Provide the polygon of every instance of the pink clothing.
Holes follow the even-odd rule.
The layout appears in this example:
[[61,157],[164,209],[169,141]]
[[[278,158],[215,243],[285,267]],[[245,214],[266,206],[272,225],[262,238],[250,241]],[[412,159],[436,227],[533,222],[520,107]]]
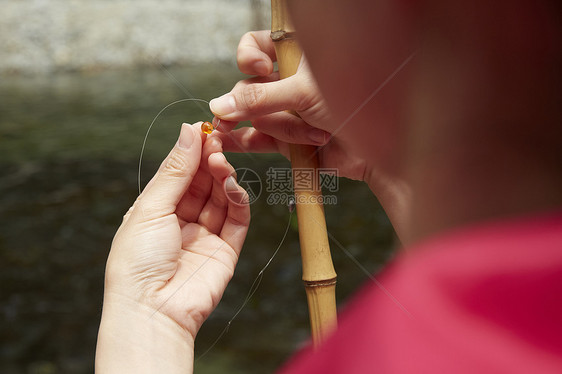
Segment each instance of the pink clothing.
[[386,291],[374,283],[365,286],[341,315],[339,329],[316,353],[305,351],[298,355],[281,371],[285,374],[341,373],[562,373],[562,212],[552,215],[493,223],[462,229],[422,243],[399,255],[395,261],[378,279]]

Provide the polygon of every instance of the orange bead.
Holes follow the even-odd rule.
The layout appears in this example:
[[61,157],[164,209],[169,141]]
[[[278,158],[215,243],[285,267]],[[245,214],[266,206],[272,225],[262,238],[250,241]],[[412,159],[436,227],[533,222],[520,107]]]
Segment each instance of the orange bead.
[[201,126],[201,130],[205,133],[207,134],[211,134],[214,129],[212,123],[208,122],[203,122]]

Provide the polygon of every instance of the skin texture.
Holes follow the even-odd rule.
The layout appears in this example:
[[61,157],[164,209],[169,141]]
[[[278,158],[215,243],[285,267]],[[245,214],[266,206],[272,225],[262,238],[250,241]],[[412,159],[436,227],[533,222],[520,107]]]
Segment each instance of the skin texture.
[[[231,169],[220,151],[280,152],[288,156],[288,143],[320,145],[321,167],[338,167],[341,176],[365,181],[382,204],[403,243],[412,243],[472,223],[558,209],[562,206],[562,106],[562,33],[559,21],[560,5],[550,2],[523,1],[471,2],[428,1],[424,2],[307,0],[291,2],[291,13],[306,57],[295,76],[281,81],[273,70],[275,55],[267,32],[251,32],[242,37],[237,55],[239,70],[252,76],[238,83],[228,94],[210,102],[211,109],[221,120],[219,130],[208,136],[185,124],[178,145],[187,140],[189,147],[176,146],[155,177],[130,210],[115,237],[107,266],[105,297],[95,365],[99,372],[192,372],[194,339],[199,327],[218,302],[233,272],[249,223],[249,207],[230,203],[225,197],[227,182]],[[251,119],[254,128],[233,129],[237,122]],[[209,265],[182,286],[203,262],[212,257]],[[294,108],[303,119],[282,112]]]
[[[222,140],[225,150],[237,152],[279,152],[289,158],[289,143],[320,145],[319,156],[321,167],[337,168],[340,176],[367,182],[385,209],[399,236],[402,237],[410,196],[409,188],[397,173],[391,173],[388,166],[378,162],[379,158],[373,151],[387,148],[388,144],[381,138],[380,144],[365,144],[363,133],[375,131],[366,126],[372,122],[367,114],[372,108],[373,100],[369,101],[362,111],[356,112],[357,102],[362,103],[374,90],[351,91],[347,96],[354,100],[354,105],[346,109],[338,109],[339,117],[333,115],[312,74],[308,62],[304,59],[295,75],[280,81],[277,73],[272,72],[275,56],[269,31],[248,32],[242,37],[237,53],[238,66],[243,73],[257,76],[241,81],[227,94],[210,102],[210,109],[221,118],[219,132],[212,134]],[[251,120],[253,127],[232,130],[238,122]],[[286,113],[287,108],[296,110],[301,118]],[[380,90],[380,97],[386,100],[389,91]],[[321,142],[317,140],[313,133],[321,135]],[[330,70],[326,76],[332,76]],[[375,86],[380,86],[383,79]]]
[[96,357],[96,372],[182,372],[192,369],[194,339],[201,325],[218,303],[234,271],[249,224],[249,205],[235,204],[227,198],[226,192],[245,193],[230,176],[234,170],[222,154],[221,142],[217,139],[209,139],[201,132],[199,123],[192,125],[184,124],[178,142],[153,178],[124,217],[123,222],[115,236],[107,263],[103,313],[100,327]]

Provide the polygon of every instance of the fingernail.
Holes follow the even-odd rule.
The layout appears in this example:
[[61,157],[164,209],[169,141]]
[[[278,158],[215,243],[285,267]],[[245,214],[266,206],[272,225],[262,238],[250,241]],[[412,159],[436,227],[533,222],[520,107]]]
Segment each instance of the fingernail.
[[309,137],[314,143],[321,144],[325,144],[328,138],[328,134],[324,131],[319,129],[313,129],[309,131]]
[[186,149],[190,148],[193,142],[194,137],[193,130],[192,130],[190,125],[185,123],[183,123],[181,129],[178,144],[181,148],[185,148]]
[[227,192],[234,192],[238,191],[238,184],[237,184],[235,179],[231,176],[229,176],[226,180],[225,184],[225,188]]
[[235,103],[234,96],[229,93],[217,98],[211,100],[209,104],[211,110],[214,114],[218,116],[222,116],[230,114],[235,112]]

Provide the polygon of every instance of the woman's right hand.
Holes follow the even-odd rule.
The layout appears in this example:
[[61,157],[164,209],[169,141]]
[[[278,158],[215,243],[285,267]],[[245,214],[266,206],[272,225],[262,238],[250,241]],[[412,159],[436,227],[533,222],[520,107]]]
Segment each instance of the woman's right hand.
[[[318,154],[321,168],[337,168],[339,176],[367,182],[388,215],[399,237],[405,237],[404,233],[411,199],[409,186],[403,181],[388,175],[376,167],[374,160],[367,160],[356,153],[356,145],[346,137],[344,141],[339,130],[350,131],[350,127],[342,126],[334,120],[304,57],[295,75],[281,80],[273,65],[276,55],[269,31],[247,32],[241,39],[237,52],[237,61],[240,71],[253,77],[238,82],[230,92],[210,102],[210,108],[217,118],[213,121],[218,130],[211,135],[219,137],[226,152],[264,153],[278,152],[290,159],[289,144],[306,144],[319,146]],[[242,121],[251,121],[253,127],[245,127],[233,130],[237,123]],[[301,118],[286,112],[286,110],[295,110]]]
[[[218,126],[219,134],[215,135],[221,138],[225,151],[238,152],[278,152],[289,158],[289,144],[306,144],[319,146],[320,166],[324,168],[337,168],[340,176],[358,180],[365,180],[367,174],[366,161],[353,156],[352,148],[331,134],[336,128],[333,120],[305,59],[303,58],[296,74],[280,81],[278,72],[273,72],[276,55],[269,31],[264,30],[247,33],[242,37],[237,50],[237,61],[240,71],[253,77],[238,82],[230,92],[216,99],[211,100],[210,107],[215,116],[214,125]],[[240,121],[251,121],[253,127],[246,127],[231,131]],[[284,111],[292,109],[297,112],[300,118]]]

